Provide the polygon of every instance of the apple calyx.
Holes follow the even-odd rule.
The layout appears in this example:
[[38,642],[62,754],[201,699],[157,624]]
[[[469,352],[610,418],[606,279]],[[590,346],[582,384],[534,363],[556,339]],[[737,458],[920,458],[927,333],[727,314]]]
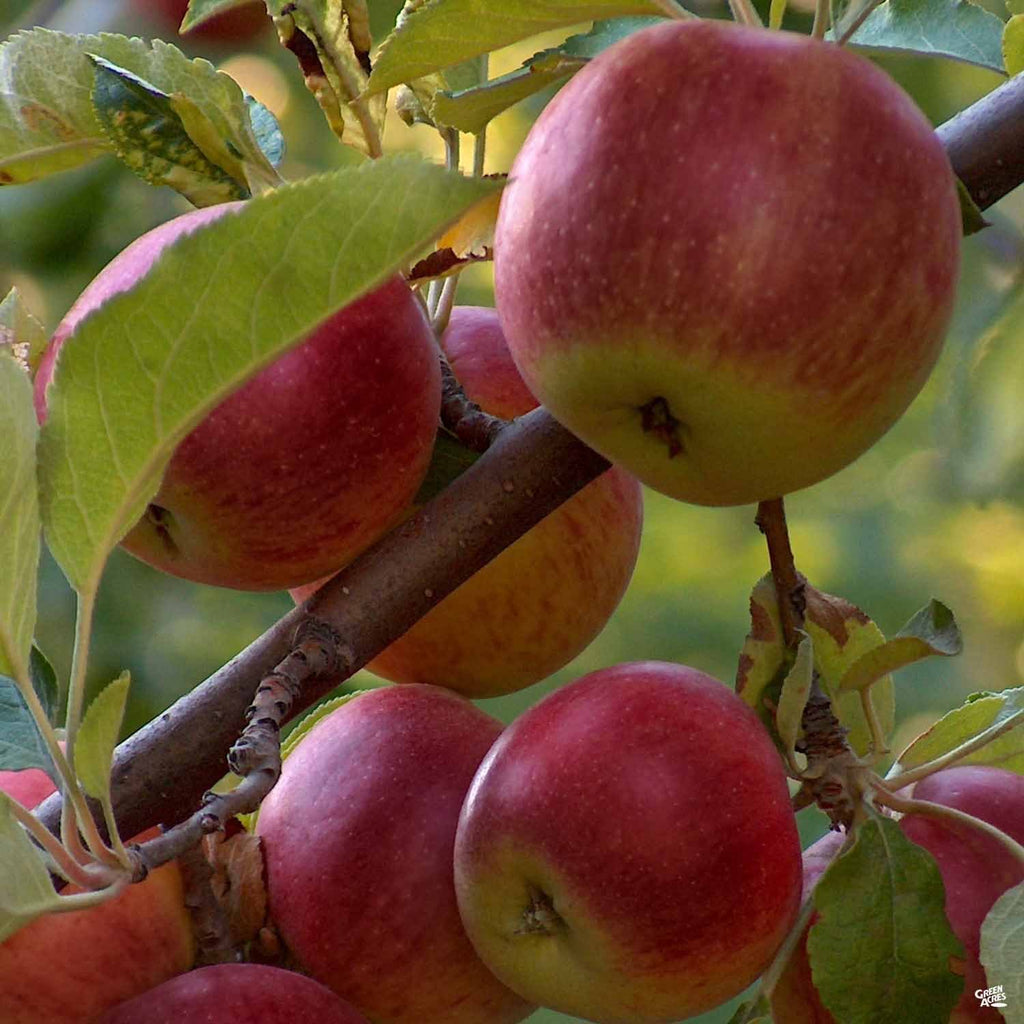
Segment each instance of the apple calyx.
[[539,935],[550,936],[559,931],[567,930],[566,922],[555,910],[552,898],[540,888],[530,885],[530,902],[523,912],[521,925],[514,931],[514,935]]
[[685,432],[686,428],[684,423],[672,415],[668,402],[663,396],[656,396],[640,408],[642,429],[645,433],[651,434],[666,445],[670,460],[685,452],[685,446],[681,435]]

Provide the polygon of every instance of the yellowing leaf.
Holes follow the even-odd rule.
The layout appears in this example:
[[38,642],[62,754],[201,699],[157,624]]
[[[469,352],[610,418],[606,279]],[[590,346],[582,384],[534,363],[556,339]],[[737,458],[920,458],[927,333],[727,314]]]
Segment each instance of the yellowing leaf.
[[494,233],[502,192],[496,192],[487,196],[472,207],[450,228],[439,238],[438,249],[450,248],[459,260],[471,256],[484,257],[493,247]]

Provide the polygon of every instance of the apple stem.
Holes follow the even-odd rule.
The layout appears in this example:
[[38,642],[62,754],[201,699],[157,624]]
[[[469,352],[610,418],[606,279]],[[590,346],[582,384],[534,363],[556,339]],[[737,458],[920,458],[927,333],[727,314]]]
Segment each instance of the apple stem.
[[[1024,710],[1020,710],[991,726],[962,744],[940,756],[913,768],[887,776],[885,781],[886,791],[895,792],[957,762],[987,745],[1014,728],[1024,725]],[[892,767],[894,771],[898,767],[898,763]]]
[[761,500],[754,522],[766,539],[785,646],[790,650],[795,650],[799,642],[806,606],[805,588],[806,580],[796,568],[789,536],[783,498]]
[[699,17],[683,7],[674,0],[652,0],[652,3],[660,9],[666,17],[675,20],[689,20]]
[[960,825],[979,831],[998,842],[1024,867],[1024,846],[990,823],[958,809],[929,801],[901,797],[889,790],[880,780],[875,780],[874,787],[876,802],[902,814],[917,814]]
[[820,40],[824,39],[828,29],[830,21],[830,4],[829,0],[816,0],[814,18],[811,33],[812,38]]
[[740,24],[752,27],[763,27],[763,22],[751,0],[729,0],[729,4],[730,10],[735,21]]

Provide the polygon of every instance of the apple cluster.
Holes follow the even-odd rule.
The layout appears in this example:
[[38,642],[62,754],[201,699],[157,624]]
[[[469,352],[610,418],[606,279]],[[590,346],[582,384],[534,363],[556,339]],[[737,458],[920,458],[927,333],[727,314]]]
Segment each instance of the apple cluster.
[[[156,568],[197,582],[250,590],[288,589],[299,603],[415,510],[439,428],[442,351],[469,397],[494,416],[516,418],[543,403],[559,421],[615,464],[434,608],[368,666],[391,684],[358,693],[318,719],[291,751],[253,826],[263,848],[270,915],[292,970],[252,963],[193,967],[196,952],[178,865],[170,863],[100,908],[39,919],[0,945],[0,1019],[6,1024],[152,1024],[210,1014],[242,1024],[315,1020],[352,1024],[515,1024],[541,1005],[602,1024],[653,1024],[690,1018],[728,1001],[768,970],[841,836],[802,856],[785,768],[769,730],[733,691],[694,668],[645,660],[604,668],[557,689],[506,727],[470,701],[524,689],[569,663],[605,625],[630,583],[643,522],[641,481],[680,500],[718,506],[765,500],[817,483],[857,458],[897,420],[922,386],[938,355],[953,304],[962,221],[947,158],[926,120],[892,81],[866,61],[824,41],[690,20],[640,31],[587,64],[544,110],[517,158],[501,203],[494,244],[496,308],[456,307],[438,339],[418,294],[397,273],[331,316],[209,411],[176,448],[153,500],[122,546]],[[946,885],[948,917],[967,952],[965,993],[986,987],[977,934],[996,897],[1021,880],[1020,864],[969,832],[909,814],[904,833],[936,857]],[[241,206],[230,203],[181,216],[136,240],[91,283],[58,327],[36,375],[36,413],[45,421],[62,354],[87,316],[145,276],[169,245]],[[1023,778],[997,768],[952,768],[918,782],[915,798],[968,811],[1024,843]],[[803,939],[772,995],[777,1021],[832,1021],[817,993]],[[47,778],[0,773],[0,786],[30,806],[53,788]],[[67,964],[66,987],[46,984],[47,963]],[[965,994],[954,1020],[976,1020]]]

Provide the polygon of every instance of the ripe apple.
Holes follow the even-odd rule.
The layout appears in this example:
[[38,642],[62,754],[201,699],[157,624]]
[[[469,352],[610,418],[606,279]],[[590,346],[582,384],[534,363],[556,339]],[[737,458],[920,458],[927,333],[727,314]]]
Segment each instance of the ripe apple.
[[[421,306],[402,279],[398,275],[327,319],[299,345],[269,365],[215,408],[177,447],[148,512],[123,540],[126,550],[159,569],[198,582],[247,590],[282,589],[319,578],[347,563],[395,523],[413,498],[430,461],[440,404],[440,380],[435,339]],[[36,407],[41,419],[45,416],[45,392],[64,344],[73,343],[75,327],[108,298],[131,287],[145,275],[166,246],[242,204],[227,204],[189,212],[148,232],[118,255],[89,285],[59,325],[44,356],[36,378]]]
[[961,220],[950,162],[926,119],[894,82],[867,61],[831,43],[718,21],[669,22],[638,32],[602,53],[568,83],[538,118],[516,159],[499,213],[494,245],[496,302],[514,359],[532,392],[569,430],[651,486],[678,499],[708,505],[732,505],[772,498],[819,482],[858,457],[896,421],[923,385],[938,355],[950,316],[957,277]]
[[317,723],[284,762],[281,779],[262,806],[256,828],[264,843],[270,914],[300,968],[336,992],[378,1024],[513,1024],[534,1009],[499,983],[480,962],[462,929],[454,893],[452,849],[459,810],[476,768],[499,733],[502,725],[460,696],[440,688],[415,685],[370,690],[359,695]]
[[197,969],[181,975],[118,1006],[99,1019],[98,1024],[185,1024],[203,1021],[217,1021],[231,1024],[369,1024],[366,1018],[321,984],[300,974],[270,966],[255,964],[224,963]]
[[[1002,893],[1024,880],[1024,870],[1011,854],[992,839],[967,826],[912,813],[899,822],[906,836],[930,852],[937,862],[946,891],[946,913],[953,931],[966,949],[964,991],[950,1019],[953,1024],[997,1024],[1003,1019],[996,1009],[980,1006],[974,992],[990,987],[979,959],[980,929],[986,915]],[[914,798],[953,807],[990,823],[1017,841],[1024,844],[1024,776],[998,767],[972,765],[947,768],[924,779],[914,787]],[[776,1019],[791,1024],[836,1024],[814,987],[804,936],[778,983],[771,999]],[[805,890],[810,890],[840,846],[842,837],[827,836],[804,852]]]
[[[602,475],[538,524],[444,600],[366,667],[371,671],[394,682],[440,684],[471,698],[491,697],[519,690],[551,675],[583,650],[605,626],[629,583],[638,555],[643,516],[642,491],[637,480],[617,467]],[[492,414],[508,419],[531,411],[537,404],[512,362],[495,309],[480,307],[456,307],[442,338],[442,346],[468,396]],[[298,603],[316,589],[314,585],[292,592]]]
[[[5,1024],[90,1024],[105,1010],[150,989],[190,968],[196,952],[190,916],[185,907],[182,880],[176,862],[157,868],[141,883],[130,885],[114,899],[90,909],[39,917],[0,943],[0,1020]],[[37,772],[48,784],[44,787],[35,770],[0,773],[0,787],[28,806],[35,806],[56,789],[44,772]],[[73,885],[65,893],[79,892]],[[148,838],[148,832],[135,840]]]
[[770,738],[754,713],[728,688],[693,668],[657,662],[638,662],[596,671],[546,696],[508,727],[481,764],[462,810],[454,851],[456,888],[464,925],[480,956],[501,980],[527,999],[588,1020],[618,1024],[678,1020],[709,1010],[743,989],[769,965],[799,906],[801,869],[799,841],[782,764]]

